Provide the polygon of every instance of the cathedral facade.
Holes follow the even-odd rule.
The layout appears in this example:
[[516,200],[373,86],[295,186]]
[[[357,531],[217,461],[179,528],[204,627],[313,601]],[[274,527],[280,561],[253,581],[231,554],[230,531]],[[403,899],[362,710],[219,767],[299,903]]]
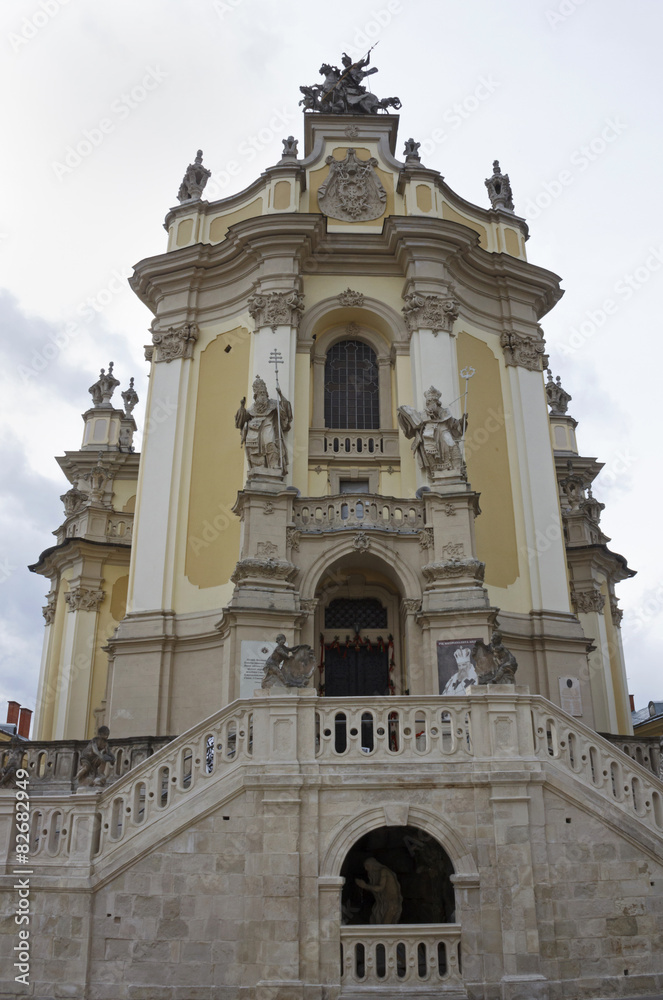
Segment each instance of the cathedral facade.
[[[632,737],[615,586],[633,573],[609,547],[591,485],[602,464],[579,453],[567,390],[550,374],[540,322],[561,296],[558,276],[526,260],[527,224],[515,213],[509,180],[495,161],[484,208],[465,201],[422,162],[412,138],[397,159],[398,99],[379,101],[361,84],[370,71],[362,64],[324,69],[324,86],[304,88],[304,154],[289,136],[281,160],[240,193],[212,203],[202,197],[209,172],[197,155],[166,218],[167,250],[137,264],[130,285],[154,315],[146,352],[151,375],[140,455],[134,450],[133,383],[114,401],[118,383],[111,365],[92,386],[81,448],[58,459],[70,483],[55,544],[30,568],[50,579],[35,743],[16,762],[0,800],[8,846],[5,889],[12,898],[15,849],[11,791],[26,773],[31,799],[30,996],[94,1000],[327,1000],[402,996],[516,1000],[651,995],[663,989],[661,918],[663,907],[663,783],[606,737]],[[3,939],[8,956],[18,928],[10,918]]]

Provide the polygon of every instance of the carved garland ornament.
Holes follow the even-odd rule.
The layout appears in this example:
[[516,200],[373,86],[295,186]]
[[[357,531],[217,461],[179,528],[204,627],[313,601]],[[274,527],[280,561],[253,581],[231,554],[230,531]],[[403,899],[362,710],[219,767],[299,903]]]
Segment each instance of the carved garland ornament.
[[414,291],[407,293],[404,297],[405,304],[402,308],[407,328],[410,333],[422,328],[431,330],[436,337],[439,331],[452,332],[453,325],[459,314],[458,303],[452,296],[446,297],[437,294],[423,295]]
[[451,559],[444,562],[436,562],[428,564],[422,567],[422,571],[427,581],[432,582],[439,579],[469,577],[479,582],[483,582],[485,570],[485,564],[475,559]]
[[286,544],[294,551],[299,551],[301,536],[301,531],[298,529],[290,526],[286,528]]
[[365,551],[369,548],[370,542],[368,535],[362,529],[355,534],[353,541],[353,547],[359,551]]
[[298,573],[297,567],[289,561],[271,558],[263,559],[255,557],[242,560],[237,563],[234,571],[230,578],[233,583],[240,584],[245,580],[252,577],[256,577],[273,580],[277,579],[291,582]]
[[586,591],[580,591],[572,590],[571,597],[574,610],[576,614],[597,612],[602,615],[605,604],[605,597],[598,589],[594,588]]
[[248,300],[248,310],[255,323],[256,329],[268,326],[275,330],[278,325],[288,325],[298,329],[301,317],[304,311],[304,297],[297,289],[285,292],[254,293]]
[[549,359],[545,351],[545,340],[541,337],[522,335],[511,331],[503,333],[500,338],[500,344],[504,352],[505,364],[509,366],[519,366],[531,371],[541,371],[548,367]]
[[79,586],[74,588],[65,594],[65,601],[70,612],[83,611],[96,611],[104,598],[105,594],[104,590]]
[[349,288],[337,296],[340,305],[346,307],[354,306],[359,307],[363,306],[365,297],[362,293],[352,290]]
[[168,363],[177,359],[192,359],[194,346],[199,336],[197,324],[189,323],[177,328],[171,327],[165,332],[153,332],[152,339],[152,345],[145,348],[145,356],[147,361],[164,362]]

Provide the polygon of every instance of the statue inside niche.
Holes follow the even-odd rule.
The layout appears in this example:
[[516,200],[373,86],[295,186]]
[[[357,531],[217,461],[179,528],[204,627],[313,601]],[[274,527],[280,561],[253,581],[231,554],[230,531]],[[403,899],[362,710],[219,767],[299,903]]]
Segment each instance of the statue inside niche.
[[287,473],[288,459],[285,441],[285,434],[291,427],[293,414],[290,402],[282,395],[281,390],[277,387],[278,400],[269,398],[266,385],[261,377],[257,376],[253,383],[254,404],[246,409],[246,397],[242,398],[240,405],[235,417],[235,425],[241,432],[241,443],[245,446],[249,467],[249,474],[266,469],[280,470],[282,476]]
[[375,900],[370,917],[370,924],[397,924],[401,915],[403,902],[400,886],[397,875],[390,869],[373,858],[369,858],[363,863],[369,878],[368,883],[361,879],[356,879],[356,884],[361,888],[374,894]]

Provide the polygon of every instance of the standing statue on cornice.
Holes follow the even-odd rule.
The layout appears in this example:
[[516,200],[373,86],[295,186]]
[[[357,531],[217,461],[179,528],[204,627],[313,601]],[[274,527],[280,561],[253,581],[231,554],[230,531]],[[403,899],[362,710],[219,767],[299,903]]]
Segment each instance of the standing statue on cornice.
[[377,68],[373,67],[369,70],[364,69],[370,62],[370,49],[365,57],[354,63],[345,52],[342,57],[343,69],[324,62],[319,71],[324,78],[323,85],[301,86],[300,90],[304,96],[299,103],[304,106],[304,110],[336,114],[376,114],[391,107],[398,109],[402,106],[398,97],[391,97],[380,100],[374,95],[368,92],[363,83],[364,78],[377,72]]
[[249,474],[266,469],[279,470],[283,476],[287,473],[288,463],[285,434],[290,429],[292,422],[292,406],[277,387],[278,400],[269,398],[266,385],[261,377],[257,376],[253,383],[254,403],[247,409],[245,396],[241,401],[235,417],[235,425],[241,432],[241,443],[245,446],[249,467]]
[[448,409],[441,402],[441,393],[432,386],[425,393],[425,412],[418,411],[411,407],[403,405],[398,407],[398,422],[405,436],[413,441],[412,450],[416,453],[421,469],[426,472],[432,482],[439,473],[453,471],[461,472],[463,465],[460,443],[467,426],[467,413],[460,419],[454,418]]

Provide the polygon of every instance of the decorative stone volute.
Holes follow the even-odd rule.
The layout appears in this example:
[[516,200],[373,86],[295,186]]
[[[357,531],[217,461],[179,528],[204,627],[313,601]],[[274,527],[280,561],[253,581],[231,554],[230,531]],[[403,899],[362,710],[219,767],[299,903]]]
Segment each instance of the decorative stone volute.
[[405,304],[402,309],[409,334],[421,328],[430,329],[435,336],[441,331],[452,332],[454,323],[459,313],[458,303],[452,295],[446,296],[435,294],[422,294],[415,291],[410,291],[403,296]]
[[57,602],[57,595],[54,591],[48,594],[46,606],[42,607],[42,612],[46,626],[52,625],[55,617]]
[[541,337],[519,334],[512,331],[501,334],[500,344],[503,349],[506,366],[523,367],[531,371],[541,371],[548,366],[548,357],[545,352],[545,340]]
[[191,359],[193,355],[193,349],[199,335],[197,324],[193,323],[187,323],[178,328],[171,327],[165,332],[153,332],[151,345],[145,346],[145,360],[168,363],[176,359]]

